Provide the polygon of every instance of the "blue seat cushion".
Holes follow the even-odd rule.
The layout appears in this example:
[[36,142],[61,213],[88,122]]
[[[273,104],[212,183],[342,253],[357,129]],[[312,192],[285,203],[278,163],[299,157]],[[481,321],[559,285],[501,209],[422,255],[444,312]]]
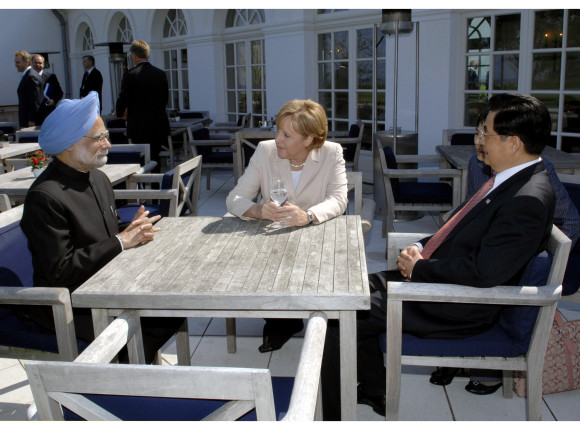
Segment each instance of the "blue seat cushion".
[[[197,149],[199,155],[202,155],[202,159],[204,164],[219,163],[233,163],[233,151],[224,151],[214,152],[212,146],[198,146]],[[202,128],[192,132],[193,140],[210,140],[210,135],[209,130],[206,128]]]
[[[123,223],[130,223],[141,205],[139,204],[126,204],[122,206],[118,206],[117,212]],[[146,211],[149,211],[149,218],[160,214],[160,209],[159,205],[146,204],[142,206],[144,206]]]
[[[402,344],[402,355],[464,356],[468,357],[487,356],[515,357],[526,353],[528,349],[539,308],[532,306],[505,306],[501,313],[497,324],[485,332],[477,335],[461,339],[426,339],[403,333]],[[546,285],[552,260],[552,255],[544,250],[529,261],[520,278],[520,285],[532,286],[537,285]],[[379,337],[381,350],[386,351],[386,337],[383,332]]]
[[142,165],[146,162],[144,158],[139,151],[108,151],[107,162],[109,164],[138,164]]
[[426,203],[439,204],[452,203],[452,188],[449,184],[441,182],[399,182],[398,187],[398,193],[394,194],[395,201],[398,203]]
[[[112,395],[86,395],[87,398],[124,421],[198,421],[225,404],[226,401],[171,398],[116,396]],[[272,377],[276,415],[277,420],[281,420],[287,413],[294,381],[293,377]],[[79,416],[64,407],[63,412],[65,420],[72,421],[83,420]],[[244,421],[255,421],[257,416],[254,409],[239,420]]]
[[3,274],[0,284],[4,286],[33,286],[32,257],[27,244],[27,237],[21,229],[19,220],[4,227],[0,228],[0,255],[2,256],[0,260],[0,268],[5,268],[6,272],[10,271],[18,278],[19,283],[7,284],[8,281]]
[[456,133],[451,136],[451,140],[450,144],[453,145],[474,145],[474,133]]

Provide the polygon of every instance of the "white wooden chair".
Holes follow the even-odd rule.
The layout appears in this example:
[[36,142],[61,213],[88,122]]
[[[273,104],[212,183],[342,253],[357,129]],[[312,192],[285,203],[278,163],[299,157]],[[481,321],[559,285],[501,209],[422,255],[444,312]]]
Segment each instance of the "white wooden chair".
[[38,142],[38,137],[41,130],[39,126],[33,127],[23,128],[15,132],[15,143],[26,142]]
[[362,172],[346,172],[347,178],[347,185],[348,191],[354,190],[354,215],[361,215],[362,232],[366,241],[366,236],[372,227],[372,222],[374,217],[375,203],[373,199],[369,198],[363,198],[362,185]]
[[235,144],[233,148],[234,156],[234,173],[235,185],[244,172],[246,164],[250,159],[246,160],[246,152],[245,148],[250,148],[248,149],[254,152],[257,146],[256,140],[259,144],[259,141],[274,139],[276,135],[276,132],[272,130],[262,129],[245,129],[247,130],[242,130],[235,133]]
[[208,127],[210,133],[219,133],[223,132],[230,133],[234,133],[243,129],[252,127],[251,122],[252,117],[252,113],[248,113],[240,116],[239,121],[235,122],[216,122],[213,127]]
[[[409,365],[493,369],[503,371],[503,397],[511,397],[513,392],[512,370],[524,370],[527,375],[527,415],[529,420],[541,420],[542,377],[544,357],[557,303],[561,293],[561,284],[570,249],[570,240],[554,225],[547,247],[553,256],[546,286],[498,286],[490,288],[476,288],[458,285],[409,282],[389,282],[387,288],[386,361],[386,420],[398,420],[401,380],[401,365]],[[405,301],[491,304],[539,307],[539,311],[527,353],[516,357],[460,357],[417,355],[402,355],[403,338],[402,329],[402,303]],[[396,267],[396,259],[401,249],[422,238],[424,234],[410,233],[406,234],[390,233],[388,267],[393,271]]]
[[[0,344],[0,357],[23,359],[59,360],[72,361],[78,356],[78,349],[75,332],[70,294],[68,288],[34,287],[27,285],[21,287],[7,286],[3,285],[0,279],[0,305],[51,306],[55,323],[56,341],[58,351],[54,352],[35,346],[35,336],[30,337],[30,345],[26,347],[19,347]],[[22,216],[23,206],[22,205],[0,213],[0,232],[15,224],[14,228],[20,228],[14,223],[19,223]],[[12,243],[4,243],[0,233],[0,244],[8,247],[13,254],[26,247],[26,242]],[[0,260],[0,267],[4,270],[18,270],[10,267],[7,259],[5,255]],[[16,253],[16,257],[22,265],[23,257]],[[5,325],[9,323],[5,320],[1,324]],[[23,241],[26,237],[20,232]],[[32,271],[32,266],[30,262],[30,271]],[[10,234],[11,240],[15,237]]]
[[[358,171],[359,169],[358,165],[364,129],[364,124],[362,121],[358,121],[357,124],[359,128],[359,134],[355,137],[348,137],[348,135],[344,137],[328,137],[327,140],[337,143],[343,146],[345,153],[346,167],[350,168],[354,171]],[[353,153],[352,160],[347,160],[347,154]],[[353,146],[354,151],[350,151]]]
[[[132,359],[142,362],[142,342],[138,313],[134,311],[125,311],[103,331],[99,337],[72,363],[26,361],[25,367],[33,394],[38,416],[41,420],[63,420],[61,405],[88,420],[118,420],[117,416],[91,401],[85,394],[93,394],[123,396],[142,396],[158,398],[227,400],[225,404],[203,419],[208,420],[235,420],[255,408],[258,420],[276,420],[272,380],[269,369],[201,367],[149,366],[138,364],[108,364],[126,343]],[[320,417],[318,396],[321,362],[327,321],[325,313],[317,312],[310,316],[288,410],[284,420],[299,421],[309,421]],[[124,400],[118,397],[114,404],[122,409]],[[180,411],[189,415],[195,406],[193,401],[188,409]],[[192,419],[185,416],[178,418],[183,420]]]
[[150,144],[144,143],[130,143],[126,144],[113,144],[109,150],[109,153],[122,152],[130,152],[134,151],[139,153],[144,160],[143,167],[136,173],[148,173],[152,170],[157,166],[157,162],[151,160]]
[[232,134],[228,133],[209,134],[207,139],[194,139],[194,128],[188,127],[187,132],[189,149],[194,157],[203,154],[204,168],[206,172],[206,188],[208,191],[211,187],[211,172],[212,168],[234,168],[234,160],[233,151],[234,139]]
[[[432,211],[447,212],[458,206],[461,201],[460,192],[461,172],[456,169],[444,169],[437,167],[430,167],[410,169],[389,168],[380,139],[376,138],[375,143],[375,150],[378,151],[382,171],[385,194],[382,210],[382,236],[387,238],[387,233],[392,232],[396,211]],[[451,179],[451,202],[433,203],[430,199],[432,186],[450,186],[447,184],[426,182],[418,184],[427,188],[426,192],[425,201],[421,203],[401,201],[395,199],[395,185],[405,186],[409,184],[405,183],[398,183],[398,179],[413,179],[420,180],[425,178]],[[396,163],[440,163],[444,163],[444,158],[438,155],[396,155]],[[387,239],[387,248],[389,247]]]
[[[116,199],[161,200],[156,208],[161,215],[175,217],[180,215],[184,206],[187,206],[191,215],[195,216],[198,212],[198,200],[200,184],[200,179],[202,163],[202,157],[200,156],[186,161],[175,167],[172,172],[167,172],[164,174],[136,174],[130,177],[127,185],[129,189],[123,190],[114,190]],[[161,189],[137,189],[137,184],[150,184],[152,183],[159,183]],[[163,200],[168,200],[167,211],[162,206]],[[170,187],[164,187],[164,181],[171,181]],[[132,219],[132,217],[122,215],[123,220]],[[135,205],[138,209],[139,203],[130,207],[136,210]],[[189,176],[186,184],[183,178]],[[118,208],[120,214],[124,208]]]

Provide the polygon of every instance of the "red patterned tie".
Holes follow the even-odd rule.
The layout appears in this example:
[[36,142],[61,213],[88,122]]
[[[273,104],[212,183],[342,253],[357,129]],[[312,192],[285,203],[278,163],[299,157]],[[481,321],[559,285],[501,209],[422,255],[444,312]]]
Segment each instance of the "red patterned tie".
[[481,201],[493,186],[495,178],[493,175],[488,181],[481,186],[481,187],[459,212],[458,212],[433,235],[425,245],[421,254],[424,259],[429,259],[433,253],[442,243],[453,229],[469,211]]

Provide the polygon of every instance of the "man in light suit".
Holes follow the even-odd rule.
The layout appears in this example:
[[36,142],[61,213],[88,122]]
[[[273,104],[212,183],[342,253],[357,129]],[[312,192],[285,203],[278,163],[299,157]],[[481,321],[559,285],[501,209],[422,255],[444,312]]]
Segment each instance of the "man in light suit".
[[45,65],[45,58],[39,54],[34,54],[32,60],[32,66],[34,70],[38,72],[42,79],[42,90],[44,98],[39,110],[38,118],[35,125],[41,125],[46,117],[55,109],[57,104],[62,98],[64,94],[57,77],[55,74],[44,69]]
[[125,73],[122,80],[121,89],[116,105],[116,117],[121,118],[127,117],[127,136],[135,143],[149,143],[151,147],[151,159],[157,162],[157,170],[161,164],[159,155],[162,145],[167,145],[170,127],[166,109],[168,101],[168,82],[165,72],[155,67],[148,62],[150,51],[149,45],[144,41],[135,39],[130,48],[132,58],[136,66]]
[[80,90],[80,97],[81,99],[88,95],[92,91],[97,91],[99,99],[100,110],[102,110],[102,92],[103,80],[101,72],[95,67],[95,60],[93,56],[87,55],[82,58],[82,63],[86,73],[84,73]]
[[[495,172],[491,188],[482,190],[483,199],[473,206],[467,203],[457,208],[448,223],[455,224],[453,217],[465,206],[472,208],[462,212],[463,218],[450,229],[443,226],[435,236],[450,230],[439,245],[429,237],[404,249],[398,258],[398,271],[370,274],[371,310],[357,313],[358,402],[369,405],[379,414],[385,415],[385,372],[383,356],[378,343],[378,334],[385,331],[386,307],[386,282],[410,279],[417,282],[461,284],[485,289],[495,285],[516,285],[528,261],[545,247],[552,227],[555,198],[550,180],[540,156],[550,135],[551,120],[547,107],[533,97],[509,94],[499,94],[489,99],[487,115],[482,135],[486,160]],[[503,307],[492,305],[468,305],[448,303],[410,303],[403,303],[403,331],[424,338],[463,338],[485,332],[495,323]],[[340,390],[338,385],[340,368],[338,325],[329,323],[323,360],[322,381],[324,418],[328,420],[340,420]]]
[[29,53],[25,51],[16,51],[14,57],[15,67],[22,75],[17,91],[19,100],[19,125],[21,128],[35,126],[38,118],[38,112],[44,97],[42,93],[42,81],[40,76],[31,66],[31,57]]

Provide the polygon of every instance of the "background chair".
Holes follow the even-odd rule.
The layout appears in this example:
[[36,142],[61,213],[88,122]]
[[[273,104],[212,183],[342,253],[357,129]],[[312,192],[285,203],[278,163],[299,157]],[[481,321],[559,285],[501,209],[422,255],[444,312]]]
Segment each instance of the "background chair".
[[443,129],[442,134],[442,145],[474,145],[474,140],[475,128],[462,128],[458,129]]
[[359,171],[358,167],[360,151],[364,129],[364,124],[361,120],[355,124],[351,124],[347,137],[328,137],[328,140],[338,143],[343,146],[343,156],[345,160],[347,168],[350,168],[354,171]]
[[[133,187],[125,190],[114,190],[116,199],[122,199],[153,200],[151,204],[145,204],[145,208],[150,211],[150,216],[158,215],[175,217],[185,215],[188,208],[190,215],[196,216],[198,212],[198,202],[202,157],[198,156],[183,163],[163,174],[135,174],[128,180],[128,187]],[[119,207],[117,211],[123,222],[130,222],[138,209],[141,203],[137,203]],[[141,184],[151,184],[156,183],[160,185],[160,189],[136,189]]]
[[[525,370],[527,377],[527,415],[529,420],[541,420],[542,373],[544,357],[557,303],[561,293],[561,285],[571,241],[554,225],[548,244],[548,253],[544,252],[534,257],[528,265],[520,282],[521,286],[498,286],[490,288],[476,288],[457,285],[408,282],[389,282],[387,288],[386,365],[386,420],[396,420],[398,416],[401,376],[401,365],[433,366],[503,370],[503,397],[511,397],[513,393],[512,370]],[[421,339],[402,332],[402,304],[405,301],[470,303],[505,305],[498,323],[485,333],[463,339]],[[404,247],[422,238],[425,234],[401,234],[391,233],[388,268],[396,268],[396,257]]]
[[363,198],[362,185],[362,172],[346,172],[347,178],[347,182],[348,192],[353,191],[354,196],[354,200],[353,204],[354,208],[354,215],[361,215],[361,224],[363,235],[366,241],[366,236],[372,227],[372,221],[374,217],[375,203],[373,199],[367,198]]
[[[20,227],[20,221],[23,209],[22,205],[0,213],[0,357],[24,359],[43,359],[72,361],[87,344],[76,340],[69,289],[64,288],[47,288],[33,287],[33,278],[32,257],[28,248],[27,239]],[[51,306],[54,318],[56,334],[34,324],[24,325],[14,312],[20,305],[31,306]]]
[[211,172],[212,168],[234,168],[233,147],[235,141],[232,135],[223,133],[211,134],[209,128],[201,128],[195,129],[187,127],[188,143],[193,156],[202,155],[204,168],[206,171],[206,188],[208,191],[211,187]]
[[157,165],[157,162],[151,160],[150,149],[150,144],[138,144],[129,143],[125,144],[113,144],[109,150],[107,164],[129,164],[136,163],[141,165],[142,167],[138,173],[147,173],[154,169]]
[[[411,169],[398,169],[397,163],[444,163],[443,157],[436,155],[399,155],[395,158],[392,150],[389,146],[382,147],[380,141],[376,138],[376,149],[379,154],[384,183],[385,197],[382,209],[383,228],[382,233],[384,238],[392,230],[396,211],[435,211],[446,212],[460,205],[460,184],[461,172],[456,169],[442,169],[438,167],[434,167]],[[451,179],[451,184],[442,181],[436,182],[403,182],[398,179],[411,179],[418,180],[428,178]]]
[[41,130],[39,126],[35,127],[23,128],[15,132],[15,142],[20,143],[38,142],[38,137]]
[[[76,419],[75,415],[90,420],[114,420],[118,419],[139,420],[234,420],[239,418],[265,420],[276,420],[287,410],[284,420],[309,421],[321,416],[317,412],[320,370],[327,320],[324,313],[313,313],[309,319],[297,373],[292,387],[291,378],[271,378],[269,369],[158,366],[107,364],[126,343],[134,357],[139,355],[140,330],[138,314],[134,311],[125,311],[72,363],[26,361],[25,365],[39,418],[45,420]],[[246,416],[254,408],[255,417]]]
[[119,118],[110,118],[106,120],[106,127],[109,132],[109,139],[112,144],[125,144],[129,143],[129,139],[126,134],[126,120]]
[[246,129],[235,133],[235,144],[233,148],[234,158],[234,176],[236,185],[238,180],[243,174],[248,164],[251,157],[260,141],[274,139],[276,135],[275,131],[264,129]]
[[215,123],[213,127],[209,128],[209,131],[215,133],[219,132],[234,133],[245,128],[252,128],[251,120],[253,115],[250,113],[240,115],[237,122],[219,122]]

